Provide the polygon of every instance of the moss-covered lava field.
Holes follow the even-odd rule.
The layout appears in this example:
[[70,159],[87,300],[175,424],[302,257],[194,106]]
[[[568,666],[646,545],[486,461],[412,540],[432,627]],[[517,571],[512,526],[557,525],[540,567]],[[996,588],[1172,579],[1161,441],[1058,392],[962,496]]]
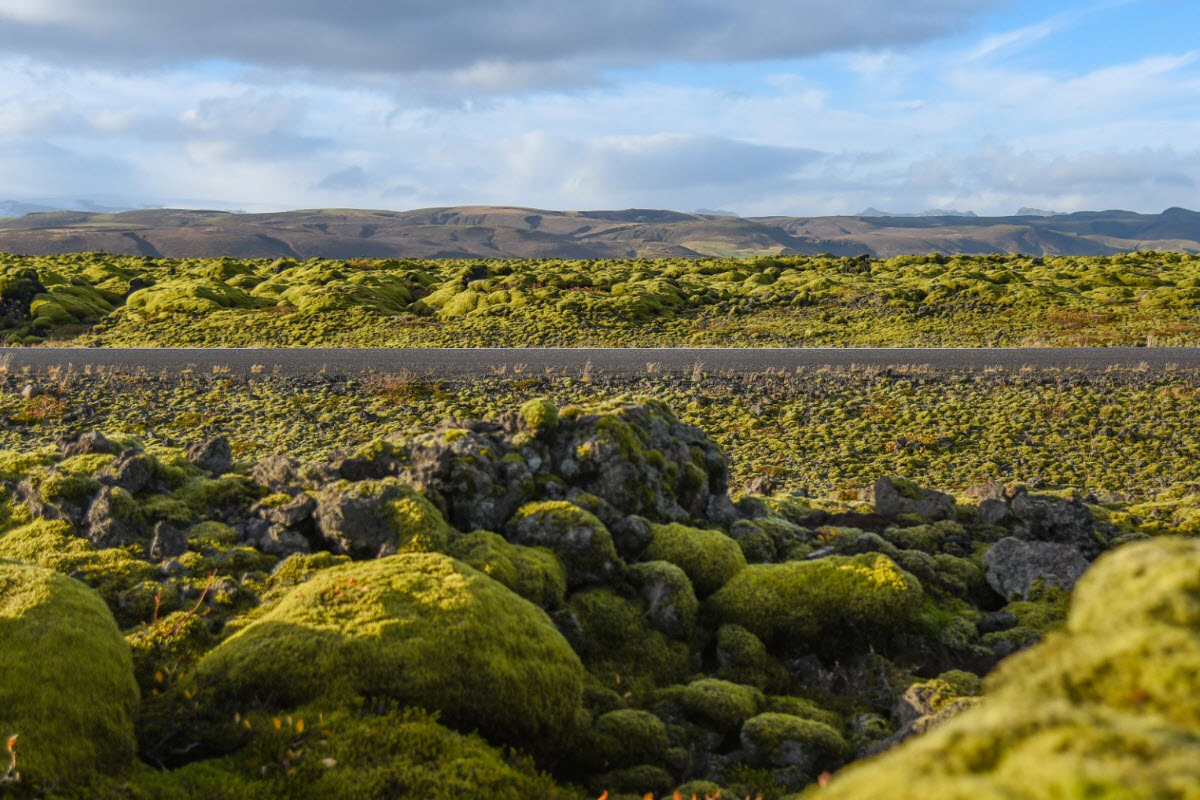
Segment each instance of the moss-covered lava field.
[[421,261],[417,260],[299,261],[284,259],[163,259],[95,254],[31,257],[0,254],[0,340],[12,344],[57,343],[96,346],[395,346],[971,346],[1200,345],[1200,255],[1148,252],[1099,257],[903,256],[888,259],[781,256],[739,259]]
[[16,764],[0,790],[16,798],[557,798],[728,797],[944,798],[1195,797],[1200,778],[1198,725],[1200,464],[1193,432],[1200,375],[1187,371],[1046,371],[816,370],[784,375],[498,375],[464,382],[399,375],[344,377],[0,369],[0,735],[15,734]]

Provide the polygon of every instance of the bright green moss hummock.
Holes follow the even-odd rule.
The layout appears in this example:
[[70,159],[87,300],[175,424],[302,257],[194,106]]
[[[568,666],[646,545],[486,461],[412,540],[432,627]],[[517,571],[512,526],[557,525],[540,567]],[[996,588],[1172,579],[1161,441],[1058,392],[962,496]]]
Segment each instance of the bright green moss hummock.
[[334,708],[367,697],[439,711],[444,722],[465,731],[478,730],[493,741],[546,749],[561,748],[575,733],[584,673],[578,658],[542,611],[478,570],[440,554],[405,554],[323,570],[282,597],[280,603],[210,652],[196,667],[197,685],[233,711],[256,708],[283,709],[314,701]]
[[825,633],[844,637],[847,628],[883,630],[911,622],[921,605],[923,594],[920,582],[883,554],[866,554],[852,557],[832,556],[811,561],[753,565],[742,570],[709,600],[710,608],[720,621],[740,625],[770,645],[795,646],[804,642],[811,643]]
[[870,798],[973,800],[980,798],[1192,798],[1200,797],[1200,703],[1195,687],[1200,665],[1200,542],[1186,538],[1132,543],[1102,557],[1078,584],[1065,630],[1007,660],[986,680],[984,701],[954,719],[875,760],[858,765],[835,777],[828,789],[811,794],[824,800],[862,800]]
[[725,585],[737,572],[746,566],[746,559],[738,545],[721,531],[688,527],[678,523],[652,526],[652,540],[643,554],[643,559],[667,561],[681,567],[691,580],[698,597],[706,597]]
[[139,699],[130,652],[105,604],[97,594],[80,583],[43,568],[0,559],[0,731],[4,737],[17,733],[22,784],[35,789],[64,788],[87,781],[96,775],[125,773],[133,766],[135,747],[133,718]]

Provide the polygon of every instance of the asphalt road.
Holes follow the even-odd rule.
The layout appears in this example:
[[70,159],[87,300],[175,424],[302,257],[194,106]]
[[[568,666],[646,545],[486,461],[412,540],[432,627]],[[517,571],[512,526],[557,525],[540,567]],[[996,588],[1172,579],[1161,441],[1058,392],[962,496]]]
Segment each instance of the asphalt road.
[[208,372],[218,367],[232,372],[299,375],[321,372],[343,375],[404,372],[454,377],[501,373],[541,374],[549,370],[560,374],[590,370],[599,373],[691,372],[698,363],[706,373],[748,373],[828,366],[924,366],[940,369],[1063,367],[1092,369],[1177,366],[1183,368],[1200,368],[1200,348],[687,348],[369,349],[200,349],[0,348],[0,364],[13,369],[29,366],[34,368],[99,366],[174,372],[189,369]]

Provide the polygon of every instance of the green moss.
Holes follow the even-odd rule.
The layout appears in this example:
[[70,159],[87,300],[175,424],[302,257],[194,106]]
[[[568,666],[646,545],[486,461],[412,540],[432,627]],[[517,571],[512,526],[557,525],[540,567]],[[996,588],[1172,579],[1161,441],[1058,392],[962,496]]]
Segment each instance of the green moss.
[[134,674],[143,696],[147,700],[165,690],[208,650],[216,641],[202,617],[182,611],[175,611],[129,633],[125,637],[133,657]]
[[[276,730],[270,717],[252,718],[253,740],[243,752],[220,760],[200,762],[170,773],[142,773],[130,782],[130,800],[325,800],[390,800],[401,797],[441,800],[468,797],[520,800],[537,797],[549,800],[578,800],[577,795],[560,788],[525,760],[509,758],[477,736],[457,733],[439,724],[433,716],[416,708],[376,716],[341,713],[300,712]],[[295,729],[302,719],[306,724],[302,734]]]
[[839,773],[821,798],[875,797],[885,786],[891,797],[1001,798],[1017,795],[1031,798],[1094,797],[1192,797],[1195,793],[1200,746],[1195,734],[1200,718],[1196,676],[1200,674],[1200,602],[1200,544],[1193,540],[1171,539],[1130,544],[1101,557],[1077,585],[1066,628],[1005,662],[987,679],[985,698],[978,706],[880,758]]
[[324,552],[309,554],[293,554],[277,564],[272,571],[269,581],[270,588],[288,588],[299,584],[309,579],[320,571],[348,563],[350,557]]
[[741,731],[742,744],[752,753],[751,760],[762,765],[778,767],[792,766],[809,775],[838,768],[851,754],[850,748],[838,731],[823,722],[782,713],[767,712],[746,720]]
[[844,731],[846,727],[844,720],[837,712],[824,708],[813,701],[800,697],[785,695],[769,696],[763,708],[765,712],[779,713],[819,722],[840,733]]
[[919,500],[923,497],[922,489],[918,483],[907,478],[896,476],[889,478],[893,486],[902,497],[913,500]]
[[[134,558],[124,550],[116,548],[98,549],[85,540],[73,535],[70,523],[60,520],[36,520],[0,534],[0,557],[35,564],[81,580],[98,591],[110,607],[120,611],[119,599],[123,593],[156,575],[157,571],[154,566]],[[132,624],[142,620],[126,618],[122,613],[122,624]]]
[[562,605],[566,588],[566,571],[554,552],[544,548],[513,545],[498,534],[485,531],[476,531],[457,538],[449,547],[449,554],[488,575],[531,602],[544,608],[553,609]]
[[648,794],[652,796],[670,791],[676,780],[665,770],[653,765],[644,764],[600,774],[591,781],[594,792],[608,792],[618,797],[629,795],[636,797]]
[[591,756],[598,760],[602,769],[610,769],[634,766],[640,764],[661,764],[669,745],[667,729],[664,723],[651,713],[633,709],[621,709],[606,713],[597,719],[587,740],[587,747]]
[[755,688],[717,679],[706,678],[691,682],[678,693],[677,699],[686,714],[701,725],[725,733],[737,731],[744,722],[759,712],[766,701],[763,693]]
[[641,691],[677,683],[690,673],[691,663],[688,647],[683,643],[671,640],[647,623],[644,605],[639,601],[625,599],[607,589],[593,589],[576,594],[569,599],[568,607],[579,623],[580,639],[573,644],[589,670],[605,687],[614,689],[622,694],[629,690]]
[[811,561],[749,566],[733,577],[726,586],[710,598],[709,607],[719,621],[741,625],[768,644],[791,647],[816,641],[819,637],[836,632],[840,641],[853,646],[847,630],[878,632],[910,625],[922,606],[923,594],[919,581],[899,568],[887,557],[878,553],[849,557],[832,556]]
[[605,581],[613,576],[621,563],[609,531],[598,518],[577,505],[564,501],[544,501],[522,505],[507,524],[507,538],[519,544],[534,547],[544,547],[554,552],[566,567],[568,584],[574,586]]
[[237,543],[238,535],[236,531],[227,524],[211,520],[194,524],[187,532],[188,545],[194,548],[229,548]]
[[711,781],[703,780],[693,780],[676,787],[674,792],[679,794],[684,800],[711,800],[724,796],[724,791],[720,785]]
[[1007,630],[990,633],[983,636],[980,641],[985,645],[995,647],[1002,644],[1014,649],[1022,648],[1039,641],[1050,632],[1060,627],[1066,621],[1070,597],[1069,593],[1056,586],[1036,590],[1028,601],[1013,601],[1004,608],[1015,617],[1018,625]]
[[34,469],[54,463],[58,454],[57,447],[48,446],[36,450],[24,451],[0,450],[0,480],[16,482],[28,475]]
[[58,463],[57,467],[59,471],[69,475],[84,476],[90,476],[94,475],[102,470],[115,460],[116,456],[108,453],[86,453],[67,458]]
[[189,479],[173,493],[174,498],[185,505],[190,513],[195,516],[207,515],[218,509],[245,505],[257,495],[257,488],[246,476],[230,475],[215,479],[200,477]]
[[763,691],[781,691],[788,683],[788,674],[786,668],[768,653],[767,648],[760,639],[744,627],[727,623],[718,629],[716,647],[718,665],[717,676],[728,681],[753,686]]
[[41,500],[48,503],[69,503],[75,506],[85,508],[91,498],[100,488],[100,484],[89,475],[72,475],[56,472],[35,476],[34,482]]
[[469,730],[476,728],[495,741],[554,749],[574,735],[583,682],[582,665],[542,611],[473,568],[440,554],[406,554],[324,570],[282,597],[278,604],[204,657],[196,669],[197,684],[230,708],[285,708],[316,700],[333,705],[352,703],[356,697],[382,698],[437,710],[449,724]]
[[522,405],[519,412],[521,419],[531,432],[539,436],[544,436],[550,433],[558,426],[558,411],[553,402],[545,398],[535,398]]
[[666,525],[656,525],[652,527],[652,538],[642,557],[646,559],[666,561],[681,567],[691,580],[697,594],[701,598],[706,597],[725,585],[733,576],[746,566],[746,560],[738,544],[720,531],[693,528],[677,523]]
[[940,552],[942,543],[948,535],[961,535],[965,532],[961,525],[953,521],[946,520],[930,524],[926,524],[907,528],[889,528],[884,534],[885,539],[902,549],[918,550],[930,554],[936,554]]
[[642,600],[646,607],[646,617],[656,629],[671,637],[687,641],[693,640],[699,631],[698,615],[699,603],[687,574],[676,565],[663,561],[646,561],[631,566],[628,571],[629,577],[639,589]]
[[133,716],[139,700],[129,650],[104,602],[93,591],[50,570],[10,561],[0,561],[0,714],[0,729],[17,734],[23,784],[36,790],[66,787],[87,781],[97,774],[118,774],[130,770],[134,760]]
[[445,551],[455,532],[434,505],[419,492],[406,484],[398,483],[402,496],[389,500],[385,512],[396,534],[396,544],[398,552],[424,552]]

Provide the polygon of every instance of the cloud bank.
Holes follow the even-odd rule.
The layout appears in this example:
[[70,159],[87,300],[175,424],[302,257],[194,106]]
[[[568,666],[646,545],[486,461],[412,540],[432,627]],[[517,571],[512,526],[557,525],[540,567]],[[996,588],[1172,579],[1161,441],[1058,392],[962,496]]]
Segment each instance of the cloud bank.
[[[1145,211],[1200,204],[1200,121],[1189,111],[1200,92],[1200,53],[1170,20],[1110,51],[1096,49],[1092,19],[1121,31],[1144,0],[1067,2],[1068,10],[996,20],[1005,0],[798,0],[735,4],[710,0],[582,2],[502,0],[487,3],[367,0],[339,5],[309,0],[261,0],[145,3],[132,0],[0,0],[0,200],[77,196],[141,204],[267,209],[332,206],[391,208],[469,204],[523,205],[556,208],[729,208],[747,215],[854,213],[869,206],[907,212],[939,207],[1005,215],[1024,205],[1061,210],[1122,207]],[[1155,0],[1157,8],[1195,9],[1176,0]]]

